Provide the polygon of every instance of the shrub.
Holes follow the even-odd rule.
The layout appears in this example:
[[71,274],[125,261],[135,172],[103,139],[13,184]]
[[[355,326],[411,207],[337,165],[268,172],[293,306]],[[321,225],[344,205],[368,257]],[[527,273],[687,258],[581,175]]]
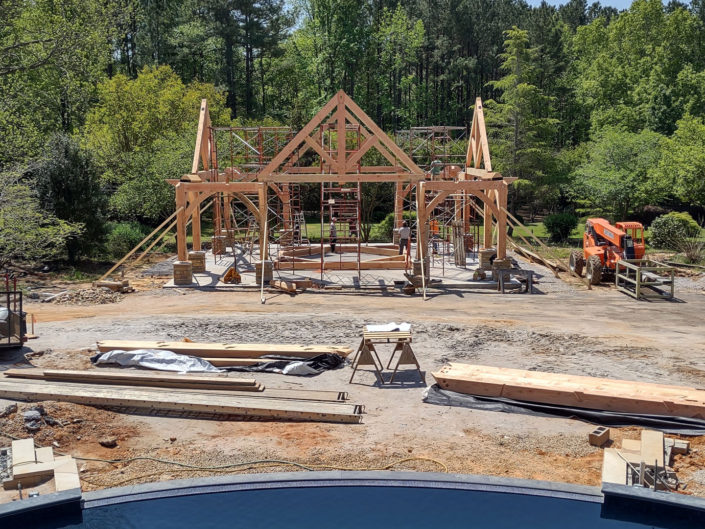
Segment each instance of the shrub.
[[568,238],[571,232],[578,226],[579,218],[571,213],[564,212],[549,215],[542,221],[545,227],[550,236],[551,240],[558,241],[562,241]]
[[107,238],[106,247],[109,254],[115,258],[121,258],[131,250],[143,239],[146,234],[143,226],[135,222],[122,222],[109,225],[110,231]]
[[700,263],[705,255],[705,240],[698,238],[684,238],[678,245],[678,250],[683,254],[684,262],[691,264],[696,264]]
[[[394,227],[394,214],[393,212],[386,215],[382,221],[378,224],[373,226],[371,232],[370,239],[377,242],[382,241],[388,241],[392,240]],[[403,211],[403,219],[409,221],[409,225],[413,228],[414,223],[416,219],[416,212],[412,211]]]
[[678,250],[683,241],[689,238],[698,236],[700,232],[700,227],[694,219],[686,212],[671,212],[655,219],[652,223],[649,229],[649,242],[652,247],[663,249]]

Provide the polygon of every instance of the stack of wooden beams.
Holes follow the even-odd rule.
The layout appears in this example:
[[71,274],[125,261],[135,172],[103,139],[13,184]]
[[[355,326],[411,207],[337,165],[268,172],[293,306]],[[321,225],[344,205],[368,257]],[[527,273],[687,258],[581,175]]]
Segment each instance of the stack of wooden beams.
[[75,459],[70,456],[55,457],[51,447],[46,447],[35,449],[33,438],[25,439],[12,441],[11,446],[12,477],[3,481],[3,487],[7,490],[15,489],[20,485],[24,488],[33,486],[40,482],[54,478],[56,492],[73,489],[80,488],[80,483],[78,471]]
[[[314,391],[294,389],[271,389],[258,386],[240,386],[232,379],[226,383],[219,377],[133,372],[126,373],[106,370],[83,371],[27,369],[10,369],[0,379],[0,397],[18,400],[37,401],[49,400],[96,406],[135,410],[159,414],[172,414],[179,412],[197,416],[246,417],[287,420],[353,423],[361,422],[364,406],[346,402],[348,393],[339,391]],[[212,379],[213,385],[209,386],[202,379]]]
[[311,358],[322,354],[331,353],[346,357],[353,351],[349,347],[334,345],[312,345],[308,346],[292,344],[262,344],[206,343],[170,341],[103,340],[97,343],[99,351],[104,352],[115,350],[131,350],[146,349],[167,350],[175,353],[199,357],[218,367],[241,366],[253,365],[267,360],[260,357],[268,355],[288,356],[300,358]]
[[472,395],[507,398],[524,401],[620,412],[701,418],[705,418],[705,391],[695,388],[580,376],[477,365],[451,363],[432,374],[441,388]]

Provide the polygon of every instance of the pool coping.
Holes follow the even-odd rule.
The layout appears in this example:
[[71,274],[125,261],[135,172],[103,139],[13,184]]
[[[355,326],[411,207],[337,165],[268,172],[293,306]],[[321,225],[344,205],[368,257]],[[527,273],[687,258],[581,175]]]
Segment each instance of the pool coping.
[[260,474],[234,475],[176,480],[100,490],[83,494],[82,504],[84,509],[88,509],[123,503],[172,497],[245,490],[257,490],[302,487],[318,487],[333,486],[344,487],[367,486],[402,486],[407,487],[467,490],[542,496],[597,503],[602,503],[604,498],[600,488],[573,484],[480,475],[383,471],[318,471]]

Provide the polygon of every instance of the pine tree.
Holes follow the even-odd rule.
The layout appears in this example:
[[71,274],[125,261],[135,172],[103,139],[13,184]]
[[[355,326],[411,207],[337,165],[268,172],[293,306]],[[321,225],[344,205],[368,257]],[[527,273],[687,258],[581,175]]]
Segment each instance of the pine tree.
[[536,84],[537,74],[536,62],[537,50],[529,46],[528,32],[515,26],[506,32],[505,51],[501,55],[504,77],[489,84],[496,90],[502,91],[499,100],[488,100],[485,105],[488,128],[493,137],[491,144],[495,168],[507,176],[517,177],[519,181],[515,185],[513,208],[517,207],[517,200],[530,203],[533,197],[546,195],[537,192],[540,187],[547,185],[552,161],[552,146],[557,120],[550,117],[552,98],[546,96]]

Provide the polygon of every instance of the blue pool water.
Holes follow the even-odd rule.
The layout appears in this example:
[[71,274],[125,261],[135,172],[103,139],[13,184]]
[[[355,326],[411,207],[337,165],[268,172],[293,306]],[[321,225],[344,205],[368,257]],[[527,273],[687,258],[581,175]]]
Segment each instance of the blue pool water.
[[[163,528],[296,529],[352,529],[435,528],[472,529],[476,528],[507,529],[619,529],[676,526],[636,522],[604,517],[604,505],[596,498],[580,500],[511,493],[419,487],[383,486],[336,486],[244,490],[155,499],[87,508],[73,519],[62,522],[54,518],[32,527],[99,529]],[[677,527],[698,527],[687,524]]]

